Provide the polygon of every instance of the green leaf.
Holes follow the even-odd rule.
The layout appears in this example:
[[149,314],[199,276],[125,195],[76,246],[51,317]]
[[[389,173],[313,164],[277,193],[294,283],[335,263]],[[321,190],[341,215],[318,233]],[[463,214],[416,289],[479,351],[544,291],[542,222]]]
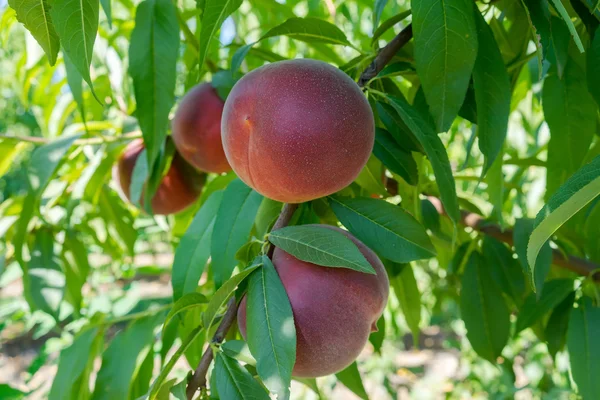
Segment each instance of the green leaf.
[[112,29],[112,8],[111,1],[113,0],[100,0],[100,3],[103,9],[107,19],[108,24],[110,29]]
[[535,293],[531,293],[526,299],[521,309],[517,320],[515,334],[531,326],[541,318],[561,303],[573,290],[573,281],[570,279],[557,279],[550,280],[545,284],[540,297],[538,301]]
[[410,264],[398,265],[393,267],[401,271],[391,279],[391,284],[398,299],[407,324],[411,331],[413,336],[413,343],[419,343],[421,314],[421,297],[414,274],[413,269]]
[[527,250],[527,259],[530,266],[535,264],[541,249],[547,241],[564,223],[600,194],[600,156],[596,156],[590,163],[586,165],[569,178],[549,200],[536,217],[534,225],[534,229],[530,236],[529,243]]
[[487,183],[487,190],[489,201],[493,207],[492,215],[496,218],[502,227],[504,219],[503,217],[503,213],[505,194],[504,186],[505,178],[503,171],[503,160],[502,156],[498,156],[490,167],[485,178],[485,182]]
[[169,0],[145,0],[139,4],[136,14],[135,26],[131,34],[131,39],[129,49],[129,73],[133,79],[134,93],[137,105],[136,116],[142,131],[149,169],[153,171],[166,135],[167,131],[169,113],[174,103],[174,94],[176,79],[176,66],[179,50],[179,28],[176,15],[175,5]]
[[182,312],[186,311],[206,305],[208,303],[208,299],[203,295],[199,293],[188,293],[183,296],[177,300],[168,314],[164,322],[163,331],[171,320],[177,315]]
[[251,43],[243,46],[242,46],[236,50],[232,57],[230,69],[232,73],[235,73],[240,67],[243,61],[252,47],[255,43]]
[[403,121],[401,117],[391,105],[381,102],[376,102],[376,108],[377,114],[387,130],[391,135],[400,147],[409,152],[414,151],[423,153],[424,152],[423,148],[417,139]]
[[238,360],[250,365],[254,366],[256,365],[256,361],[250,352],[247,343],[241,340],[229,340],[221,346],[222,351],[227,355]]
[[230,277],[237,263],[235,256],[240,247],[245,244],[249,237],[257,212],[262,200],[263,196],[252,190],[240,180],[236,179],[226,188],[215,220],[211,243],[212,269],[216,286],[218,287]]
[[263,238],[269,231],[271,227],[274,223],[278,217],[282,209],[282,203],[268,198],[264,197],[258,210],[255,220],[255,229],[257,238]]
[[317,225],[303,225],[299,226],[288,226],[269,233],[269,242],[300,260],[327,267],[346,268],[375,275],[375,271],[354,243],[342,233],[335,230]]
[[460,220],[458,201],[455,184],[449,160],[444,145],[430,124],[411,106],[402,98],[390,96],[386,96],[392,105],[415,136],[424,149],[426,154],[432,165],[433,169],[440,192],[442,201],[445,209],[450,218],[456,223]]
[[475,9],[475,19],[477,30],[479,47],[473,71],[473,80],[477,109],[477,120],[479,143],[479,147],[485,158],[485,165],[482,173],[483,177],[501,152],[507,133],[511,99],[511,87],[507,71],[501,54],[492,31],[480,13]]
[[225,20],[230,15],[240,7],[243,1],[241,0],[206,0],[204,11],[202,15],[202,20],[199,39],[198,64],[202,70],[210,45],[210,42]]
[[538,294],[538,299],[543,289],[545,280],[550,270],[552,259],[552,250],[549,243],[544,244],[540,251],[533,269],[531,268],[527,257],[529,240],[534,228],[534,221],[530,219],[517,219],[515,225],[513,233],[513,239],[516,253],[523,269],[532,287]]
[[223,399],[240,400],[269,400],[269,395],[264,389],[245,368],[241,367],[239,363],[221,352],[217,352],[216,357],[214,374],[216,374],[216,387],[219,397]]
[[139,367],[154,343],[154,329],[161,324],[164,318],[164,313],[160,312],[155,315],[136,320],[129,325],[126,330],[119,333],[111,342],[108,348],[103,352],[102,365],[98,374],[92,400],[127,400],[132,380]]
[[517,261],[513,258],[513,254],[504,244],[489,236],[485,236],[482,245],[482,251],[485,262],[489,267],[493,278],[502,292],[509,296],[518,307],[522,304],[526,289],[525,278],[522,270]]
[[573,305],[576,293],[573,291],[559,304],[554,309],[551,314],[545,329],[544,334],[547,344],[548,350],[552,357],[555,357],[558,352],[563,348],[565,344],[571,310],[573,309]]
[[550,8],[547,0],[521,0],[523,4],[532,31],[532,35],[537,48],[539,76],[541,79],[543,68],[543,62],[551,45],[551,29],[550,20],[551,16],[550,12]]
[[207,306],[202,318],[203,325],[208,332],[218,312],[231,296],[241,282],[260,266],[260,263],[254,263],[246,269],[235,275],[227,281],[215,292]]
[[585,51],[583,45],[575,27],[567,11],[561,1],[562,0],[552,0],[555,7],[561,17],[567,25],[580,52],[582,53]]
[[65,277],[60,265],[60,261],[54,251],[54,235],[49,231],[45,229],[36,232],[30,261],[27,270],[27,275],[25,278],[25,289],[33,301],[31,305],[33,310],[39,309],[57,318],[60,305],[62,301],[65,289]]
[[51,7],[49,2],[44,0],[10,0],[8,3],[16,12],[17,19],[30,31],[32,35],[42,48],[47,56],[51,66],[55,65],[60,45],[60,39],[56,32],[50,11]]
[[547,196],[554,194],[563,183],[581,167],[589,148],[596,129],[596,120],[597,106],[589,92],[584,78],[585,74],[576,63],[570,60],[567,65],[563,79],[559,79],[558,75],[554,72],[549,74],[545,80],[542,93],[544,115],[550,131],[550,140],[548,146],[547,171]]
[[360,186],[366,190],[371,194],[376,194],[386,196],[387,192],[383,184],[382,179],[384,175],[383,167],[380,161],[375,156],[371,155],[366,164],[361,171],[355,181]]
[[432,114],[436,122],[437,131],[441,132],[449,129],[463,103],[476,59],[478,46],[478,40],[473,11],[473,3],[469,0],[412,0],[413,25],[416,67]]
[[[93,343],[98,334],[104,333],[97,328],[89,328],[81,331],[75,338],[70,346],[61,351],[58,363],[58,369],[48,396],[49,400],[76,400],[79,398],[73,396],[72,390],[76,382],[83,372],[92,353]],[[84,383],[89,385],[89,382]]]
[[402,177],[407,183],[414,186],[418,181],[418,172],[416,163],[410,152],[405,150],[398,145],[391,134],[387,131],[381,128],[376,128],[376,137],[373,152],[377,158],[381,161],[386,168]]
[[53,21],[64,52],[72,62],[83,78],[93,90],[90,74],[90,69],[93,53],[93,49],[98,29],[99,11],[99,0],[53,0],[50,12]]
[[20,400],[24,398],[28,394],[14,388],[7,384],[0,384],[0,397],[4,400]]
[[286,291],[273,265],[268,257],[262,256],[263,265],[250,276],[247,297],[247,340],[251,353],[256,359],[258,373],[266,387],[281,398],[285,398],[289,391],[292,370],[296,359],[296,332],[292,310]]
[[78,312],[82,304],[83,297],[82,292],[83,286],[86,282],[90,269],[88,258],[88,250],[77,234],[73,230],[68,230],[65,234],[63,249],[63,255],[65,259],[64,266],[67,294],[68,299]]
[[386,334],[386,322],[383,314],[378,320],[376,326],[378,331],[372,332],[369,336],[369,340],[373,347],[373,351],[377,353],[381,354],[381,350]]
[[85,106],[84,102],[83,93],[83,79],[75,64],[70,60],[69,56],[65,52],[64,57],[64,62],[67,80],[69,87],[74,99],[78,106],[83,121],[85,122],[86,118]]
[[480,356],[495,364],[508,340],[510,325],[510,314],[502,296],[491,276],[488,268],[484,265],[481,255],[477,252],[472,252],[467,262],[461,283],[460,303],[461,313],[467,332],[467,337],[473,348]]
[[375,0],[375,3],[373,9],[373,29],[375,29],[378,27],[381,16],[386,5],[388,1],[389,0]]
[[600,376],[600,343],[597,338],[600,337],[600,308],[594,306],[590,298],[584,297],[579,304],[579,307],[572,310],[569,322],[567,344],[569,352],[571,368],[571,372],[573,379],[577,385],[579,394],[585,399],[594,399],[600,397],[600,381],[597,376]]
[[203,329],[203,326],[198,326],[192,330],[185,340],[183,340],[181,345],[165,365],[156,379],[152,384],[149,391],[148,400],[152,400],[157,399],[167,377],[172,370],[176,363],[184,353],[199,336]]
[[281,24],[271,29],[258,40],[279,36],[287,36],[291,38],[309,43],[325,43],[352,46],[342,31],[336,26],[326,21],[316,18],[310,17],[302,18],[294,17],[287,20]]
[[396,262],[402,263],[435,256],[436,252],[423,226],[413,217],[401,208],[383,200],[364,198],[336,197],[329,197],[332,209],[343,225],[360,240],[366,245],[382,256]]
[[195,216],[187,230],[181,239],[175,253],[172,271],[172,276],[173,298],[176,301],[184,295],[195,291],[210,255],[211,241],[216,216],[223,197],[223,191],[220,190],[213,193],[202,206]]
[[353,363],[340,372],[336,373],[337,379],[361,399],[368,400],[368,396],[362,382],[362,378],[358,369],[357,363],[353,361]]
[[13,162],[18,155],[27,148],[28,144],[23,142],[0,141],[0,154],[2,154],[2,158],[0,160],[0,177],[4,176],[13,166]]
[[382,22],[380,26],[374,31],[373,36],[371,43],[373,44],[386,32],[394,26],[405,19],[411,15],[411,11],[407,10],[399,13]]
[[587,54],[587,86],[589,91],[599,106],[600,106],[600,33],[600,28],[598,28],[590,44]]

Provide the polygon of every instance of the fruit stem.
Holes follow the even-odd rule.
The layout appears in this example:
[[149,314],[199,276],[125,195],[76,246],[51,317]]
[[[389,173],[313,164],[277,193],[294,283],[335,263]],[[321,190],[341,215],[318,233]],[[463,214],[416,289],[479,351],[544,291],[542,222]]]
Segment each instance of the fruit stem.
[[[213,348],[217,345],[221,344],[236,318],[238,309],[235,296],[228,301],[227,309],[212,339],[204,353],[194,373],[187,383],[186,394],[188,400],[192,400],[197,391],[205,387],[207,380],[206,376],[209,368],[214,358],[214,352]],[[288,225],[299,204],[289,204],[285,203],[277,220],[273,226],[272,231],[282,228]],[[271,245],[267,254],[271,259],[275,247]],[[206,330],[211,327],[205,327]]]

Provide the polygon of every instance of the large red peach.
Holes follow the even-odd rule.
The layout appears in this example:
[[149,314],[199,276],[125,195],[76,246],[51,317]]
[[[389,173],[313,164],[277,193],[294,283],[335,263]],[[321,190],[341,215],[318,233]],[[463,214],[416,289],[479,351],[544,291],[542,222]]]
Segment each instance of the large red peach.
[[192,88],[182,99],[173,120],[172,131],[172,137],[178,151],[186,161],[196,168],[201,171],[219,173],[227,172],[231,169],[224,152],[221,137],[221,119],[224,103],[210,83],[203,83]]
[[306,59],[297,59],[272,63],[252,71],[237,82],[226,100],[222,121],[222,137],[224,150],[231,167],[242,180],[258,192],[272,199],[289,203],[305,202],[337,192],[351,183],[365,166],[374,145],[374,117],[368,102],[358,86],[351,78],[340,70],[321,61]]
[[[367,274],[344,268],[335,268],[325,267],[302,261],[277,248],[273,255],[273,263],[281,279],[290,301],[294,317],[297,338],[296,361],[292,374],[297,377],[319,377],[335,373],[347,367],[356,359],[367,342],[370,333],[376,330],[376,324],[384,309],[389,294],[389,282],[384,266],[375,253],[346,231],[327,225],[318,225],[323,227],[340,231],[353,241],[375,270],[377,275]],[[238,323],[242,336],[246,337],[246,296],[239,305]]]
[[[176,213],[186,208],[197,200],[201,192],[205,179],[205,175],[197,171],[190,165],[175,151],[171,165],[167,173],[162,179],[158,188],[152,199],[151,205],[153,213],[164,215]],[[123,195],[130,201],[130,188],[133,172],[137,159],[144,149],[144,144],[140,138],[129,143],[113,168],[113,179],[118,183]]]

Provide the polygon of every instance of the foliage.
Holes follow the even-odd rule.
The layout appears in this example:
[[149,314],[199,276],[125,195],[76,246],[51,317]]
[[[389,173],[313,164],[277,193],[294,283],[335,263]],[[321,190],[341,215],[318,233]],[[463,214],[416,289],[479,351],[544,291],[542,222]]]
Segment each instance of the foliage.
[[[484,392],[495,398],[526,391],[534,398],[600,398],[600,292],[597,285],[600,267],[600,114],[600,11],[593,0],[396,0],[181,0],[112,0],[56,1],[0,0],[0,289],[23,285],[19,296],[0,296],[0,339],[32,335],[46,343],[29,368],[30,380],[47,364],[58,368],[46,385],[0,383],[1,399],[20,399],[30,395],[55,399],[184,399],[190,373],[198,368],[202,390],[187,395],[215,399],[269,399],[269,393],[285,398],[330,398],[338,382],[360,398],[396,398],[402,385],[414,392],[460,398]],[[284,205],[262,196],[230,173],[208,175],[201,196],[190,208],[171,216],[152,215],[150,201],[173,158],[170,123],[181,97],[199,82],[211,82],[223,99],[241,76],[265,64],[293,58],[315,58],[336,66],[361,84],[375,114],[376,138],[372,156],[355,182],[338,193],[300,205],[284,228],[271,229]],[[353,243],[337,231],[315,227],[318,223],[343,226],[382,258],[390,279],[390,299],[364,354],[344,371],[319,380],[292,378],[298,332],[283,285],[268,255],[271,244],[323,268],[346,268],[372,275],[373,268]],[[443,389],[399,381],[400,375],[420,373],[398,368],[395,356],[405,347],[427,346],[432,326],[442,331],[444,349],[459,349],[462,368]],[[146,149],[133,171],[131,193],[143,195],[143,210],[122,198],[110,172],[127,142],[142,137]],[[247,344],[229,316],[245,294],[249,305]],[[140,294],[140,280],[156,280],[168,275],[170,288],[150,297]]]

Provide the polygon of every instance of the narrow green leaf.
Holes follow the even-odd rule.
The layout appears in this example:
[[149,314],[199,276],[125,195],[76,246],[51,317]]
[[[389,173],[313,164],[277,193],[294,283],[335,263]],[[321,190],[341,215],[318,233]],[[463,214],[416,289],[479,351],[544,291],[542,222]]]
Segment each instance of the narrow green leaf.
[[103,352],[102,365],[98,373],[92,400],[127,400],[132,380],[139,367],[154,343],[154,329],[163,322],[165,313],[161,312],[154,315],[136,320],[129,325],[126,330],[119,333],[111,342],[108,348]]
[[458,201],[455,184],[449,160],[444,145],[429,123],[411,106],[404,99],[397,97],[387,96],[391,104],[401,117],[404,122],[416,137],[424,149],[426,154],[432,165],[443,203],[446,211],[449,216],[456,224],[460,219]]
[[87,364],[91,354],[94,340],[99,333],[103,333],[97,328],[89,328],[81,331],[75,338],[70,346],[61,351],[58,363],[58,369],[48,396],[48,400],[78,400],[72,397],[72,390],[75,383],[83,372]]
[[28,265],[27,272],[25,279],[25,289],[33,301],[31,305],[34,310],[39,309],[57,318],[60,305],[63,299],[65,288],[65,277],[60,265],[60,261],[54,251],[54,235],[49,231],[44,229],[36,232],[31,255],[31,259]]
[[187,230],[181,239],[175,253],[172,271],[172,276],[173,298],[176,301],[184,295],[195,291],[210,255],[211,241],[215,219],[223,196],[223,191],[220,190],[213,193],[202,206],[195,216]]
[[538,60],[539,77],[542,78],[543,64],[551,45],[551,30],[550,21],[551,15],[548,0],[521,0],[528,18],[532,33],[533,38],[536,45]]
[[566,342],[566,338],[570,316],[576,293],[573,291],[559,304],[553,310],[544,331],[544,336],[547,342],[548,350],[552,357],[555,357],[558,352],[563,348]]
[[473,3],[469,0],[412,0],[413,26],[415,45],[415,56],[417,71],[424,89],[425,95],[439,132],[447,131],[451,125],[463,103],[477,55],[478,39],[473,11]]
[[4,141],[0,141],[0,154],[2,154],[2,158],[0,160],[0,178],[7,173],[13,165],[13,162],[17,156],[27,148],[27,143],[21,142]]
[[492,277],[502,292],[509,296],[518,307],[522,304],[526,289],[525,278],[523,271],[513,256],[512,252],[502,243],[491,237],[485,235],[482,246],[482,251],[485,262],[490,268]]
[[282,203],[265,197],[261,203],[256,216],[255,221],[255,236],[258,238],[263,238],[267,234],[279,215],[282,209]]
[[381,355],[381,349],[386,336],[386,324],[385,317],[383,314],[378,320],[376,325],[377,327],[377,332],[372,332],[369,336],[369,340],[373,347],[373,351]]
[[598,339],[600,336],[600,308],[594,306],[590,298],[584,297],[580,303],[578,308],[572,310],[569,323],[567,343],[570,359],[572,376],[577,385],[579,394],[585,399],[594,399],[600,396],[600,363],[600,343]]
[[540,297],[538,300],[535,294],[531,293],[526,299],[521,309],[517,320],[515,334],[531,326],[541,318],[552,310],[562,302],[573,290],[573,281],[570,279],[555,279],[549,281],[545,284]]
[[567,180],[549,200],[536,217],[534,225],[534,229],[530,237],[527,252],[527,258],[529,265],[534,265],[541,249],[547,241],[564,223],[600,194],[600,156],[597,156],[588,164],[583,167]]
[[409,152],[414,151],[423,153],[424,152],[423,148],[417,139],[404,122],[396,110],[389,104],[382,102],[376,102],[376,108],[377,114],[387,130],[402,149]]
[[376,128],[376,137],[373,152],[377,158],[381,161],[386,168],[402,177],[409,185],[416,185],[418,181],[418,172],[416,163],[410,152],[405,150],[399,146],[389,132],[381,128]]
[[337,379],[361,399],[365,400],[369,399],[363,384],[362,382],[362,378],[358,369],[357,363],[353,361],[353,363],[340,372],[336,373]]
[[388,1],[389,0],[375,0],[375,3],[373,9],[373,29],[375,29],[378,27],[381,16],[386,5]]
[[198,63],[201,69],[203,68],[205,59],[208,52],[211,41],[227,17],[230,15],[240,7],[243,1],[241,0],[206,0],[203,14],[202,15],[202,21],[200,30]]
[[88,257],[88,250],[77,233],[69,229],[65,234],[63,249],[63,255],[65,259],[64,266],[67,293],[67,298],[78,312],[82,304],[82,289],[87,279],[90,269]]
[[404,315],[406,322],[412,333],[413,337],[413,343],[419,343],[421,314],[421,296],[415,279],[413,269],[409,263],[404,265],[398,265],[395,267],[400,269],[399,273],[391,279],[391,284],[397,297]]
[[168,314],[165,320],[163,329],[167,328],[166,327],[173,318],[180,313],[186,311],[206,305],[208,303],[208,299],[203,295],[199,293],[188,293],[183,296],[177,300]]
[[363,198],[336,197],[329,197],[332,209],[344,226],[360,240],[382,256],[396,262],[402,263],[432,257],[436,254],[433,246],[423,226],[409,214],[400,207],[382,200]]
[[382,179],[384,175],[384,170],[381,162],[373,155],[371,155],[366,164],[361,171],[355,181],[360,186],[371,194],[376,194],[386,196],[387,192],[383,184]]
[[233,55],[232,57],[230,69],[232,73],[235,73],[240,67],[243,61],[254,44],[255,43],[251,43],[240,47],[236,51]]
[[250,365],[254,366],[256,365],[256,361],[250,352],[247,343],[241,340],[229,340],[221,346],[222,351],[227,355],[238,360]]
[[371,42],[373,44],[386,32],[394,26],[405,19],[411,15],[411,11],[407,10],[399,13],[389,18],[383,22],[381,24],[374,32]]
[[585,51],[583,45],[575,27],[567,11],[561,1],[562,0],[552,0],[555,7],[561,17],[567,25],[580,52],[582,53]]
[[63,49],[83,78],[93,90],[90,74],[90,66],[92,61],[93,49],[98,29],[99,11],[99,0],[53,0],[50,13]]
[[221,352],[217,352],[216,357],[214,374],[216,374],[216,387],[219,397],[223,399],[240,400],[269,400],[269,395],[264,389],[245,368],[241,367],[239,363]]
[[60,45],[60,40],[55,28],[50,11],[51,7],[49,1],[43,0],[10,0],[8,3],[16,12],[17,19],[29,30],[34,38],[41,46],[48,58],[50,65],[55,65]]
[[0,397],[4,400],[19,400],[24,399],[27,394],[27,393],[21,391],[14,388],[7,384],[0,384]]
[[513,236],[515,250],[521,265],[532,287],[537,293],[539,298],[543,289],[545,280],[550,270],[552,259],[552,250],[549,243],[544,244],[535,263],[534,268],[531,268],[527,257],[529,240],[534,228],[534,221],[530,219],[517,219],[514,227]]
[[588,91],[584,73],[576,63],[570,60],[567,65],[563,79],[559,79],[557,72],[551,72],[545,80],[542,93],[544,115],[550,131],[550,140],[548,146],[546,196],[554,194],[563,183],[581,167],[592,141],[596,127],[597,105]]
[[227,281],[215,292],[207,306],[206,310],[203,314],[202,320],[203,325],[208,332],[218,312],[231,296],[241,282],[262,264],[258,263],[255,263],[232,277]]
[[78,106],[83,121],[85,122],[86,118],[85,106],[84,102],[83,93],[83,79],[75,64],[71,61],[68,55],[64,52],[64,62],[67,80],[70,89],[74,99]]
[[507,71],[501,54],[491,29],[479,12],[475,9],[475,18],[479,47],[473,71],[473,80],[477,109],[477,119],[479,143],[479,147],[485,158],[485,165],[482,172],[483,177],[501,152],[507,133],[511,99],[511,87]]
[[328,22],[321,19],[310,17],[302,18],[294,17],[287,20],[281,24],[271,29],[260,38],[259,40],[277,36],[287,36],[294,39],[310,43],[325,43],[352,46],[342,31],[336,26]]
[[107,19],[108,24],[110,29],[112,29],[112,5],[112,0],[100,0],[100,3],[103,9]]
[[488,170],[485,180],[487,184],[487,190],[489,201],[494,206],[492,213],[496,220],[502,225],[504,220],[503,213],[505,194],[504,188],[505,178],[503,171],[503,160],[502,156],[498,156],[494,161]]
[[587,52],[587,86],[589,91],[595,99],[596,103],[600,106],[600,33],[600,28],[597,28],[594,36]]
[[181,345],[165,365],[156,379],[152,384],[149,391],[148,400],[154,400],[159,398],[159,394],[167,377],[172,370],[176,363],[190,346],[199,336],[203,329],[203,326],[198,326],[192,330],[188,336],[183,340]]
[[461,313],[467,332],[467,337],[473,348],[480,356],[495,364],[508,340],[510,325],[510,314],[502,296],[491,276],[488,269],[483,263],[481,255],[477,252],[472,252],[467,262],[461,283],[460,303]]
[[129,49],[129,73],[133,79],[134,92],[137,106],[136,114],[143,136],[149,169],[151,172],[157,160],[167,131],[169,113],[174,103],[174,94],[176,79],[176,66],[180,41],[179,36],[179,28],[176,15],[175,6],[171,0],[145,0],[139,4],[136,14],[135,26],[131,34],[131,39]]
[[303,225],[299,226],[289,226],[269,233],[269,242],[300,260],[327,267],[347,268],[361,272],[375,274],[374,270],[355,244],[341,232],[319,225]]
[[247,297],[247,340],[251,353],[256,359],[258,373],[266,387],[283,399],[289,392],[292,371],[296,357],[296,332],[292,310],[286,291],[273,265],[268,257],[263,256],[262,261],[263,265],[250,276]]
[[237,178],[226,188],[215,220],[211,242],[212,269],[216,286],[218,287],[230,277],[237,263],[235,257],[238,250],[247,241],[263,196],[252,190]]

